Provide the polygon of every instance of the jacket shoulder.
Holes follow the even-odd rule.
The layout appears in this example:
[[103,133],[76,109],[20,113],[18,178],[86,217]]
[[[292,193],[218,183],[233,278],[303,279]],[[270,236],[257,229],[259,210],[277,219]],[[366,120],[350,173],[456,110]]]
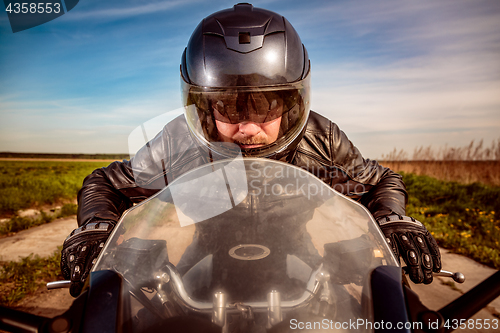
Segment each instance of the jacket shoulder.
[[327,118],[311,110],[303,138],[297,148],[297,154],[304,154],[316,160],[325,166],[331,166],[334,162],[334,160],[338,160],[338,155],[334,148],[335,147],[341,145],[344,147],[350,146],[350,142],[338,126]]
[[297,164],[311,165],[318,164],[323,167],[340,169],[352,179],[365,183],[376,183],[384,169],[374,161],[365,160],[360,152],[348,138],[346,134],[334,123],[327,118],[313,111],[311,111],[304,135],[297,148],[295,159]]
[[142,147],[130,162],[137,183],[141,186],[156,186],[155,182],[159,181],[165,186],[164,179],[168,178],[169,182],[185,172],[190,163],[197,159],[201,156],[198,146],[195,142],[190,133],[184,115],[182,115],[167,123],[164,127],[154,138]]
[[308,122],[306,126],[306,132],[313,133],[324,133],[328,131],[329,131],[332,126],[336,127],[337,125],[335,124],[327,118],[314,111],[310,111]]

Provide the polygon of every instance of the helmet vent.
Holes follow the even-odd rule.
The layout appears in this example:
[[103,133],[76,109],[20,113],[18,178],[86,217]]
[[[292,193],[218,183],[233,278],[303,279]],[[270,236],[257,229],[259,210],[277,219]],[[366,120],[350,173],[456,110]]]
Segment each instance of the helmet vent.
[[253,9],[253,5],[249,3],[239,3],[235,5],[233,7],[235,11],[252,11]]
[[249,32],[240,32],[239,35],[239,44],[249,44],[251,43],[250,34]]

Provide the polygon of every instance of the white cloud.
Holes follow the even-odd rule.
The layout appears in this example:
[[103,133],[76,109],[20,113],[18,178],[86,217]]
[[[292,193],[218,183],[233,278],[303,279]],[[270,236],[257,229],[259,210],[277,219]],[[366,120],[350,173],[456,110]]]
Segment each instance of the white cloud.
[[[371,2],[365,7],[342,4],[333,5],[318,12],[317,22],[324,20],[326,25],[323,29],[332,39],[331,49],[335,52],[336,44],[346,46],[344,38],[354,38],[367,34],[376,41],[367,40],[369,45],[362,54],[355,54],[351,57],[312,60],[313,108],[325,114],[340,125],[364,154],[373,158],[389,152],[395,147],[411,153],[415,147],[431,144],[435,147],[446,145],[459,146],[483,138],[487,143],[499,137],[500,119],[500,3],[483,2],[479,7],[475,2]],[[344,26],[345,30],[332,29]]]
[[[365,147],[364,154],[373,157],[378,157],[395,147],[409,151],[425,143],[440,146],[447,144],[464,145],[475,139],[493,140],[498,137],[500,126],[500,76],[488,70],[495,67],[494,59],[481,62],[470,62],[468,57],[455,57],[453,62],[447,63],[440,56],[414,59],[379,67],[352,64],[338,69],[315,68],[313,72],[313,108],[324,113],[344,129],[357,145]],[[378,146],[372,143],[379,142]]]
[[67,19],[72,20],[104,19],[120,19],[149,14],[158,13],[164,11],[168,11],[176,7],[181,6],[194,5],[202,0],[180,0],[174,1],[158,1],[148,2],[137,5],[135,1],[134,5],[126,4],[122,6],[115,6],[108,8],[101,6],[99,9],[86,11],[72,11]]
[[[23,100],[18,96],[8,95],[0,95],[1,112],[0,117],[0,151],[41,152],[119,153],[128,152],[127,143],[128,136],[135,127],[148,120],[180,106],[180,100],[179,91],[148,95],[141,98],[125,98],[103,102],[85,98],[50,100]],[[168,100],[166,96],[179,96]]]

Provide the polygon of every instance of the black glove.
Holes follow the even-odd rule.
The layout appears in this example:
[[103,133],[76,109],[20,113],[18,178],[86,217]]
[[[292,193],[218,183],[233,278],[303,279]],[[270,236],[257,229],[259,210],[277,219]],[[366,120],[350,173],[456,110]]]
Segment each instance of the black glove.
[[109,221],[102,221],[87,224],[72,231],[70,235],[65,240],[61,254],[61,270],[65,279],[71,280],[70,293],[73,297],[77,297],[81,293],[84,283],[90,272],[90,271],[112,230],[115,222]]
[[441,258],[439,249],[435,240],[422,223],[408,216],[394,215],[390,215],[377,220],[382,231],[397,258],[401,255],[406,263],[411,280],[415,283],[423,283],[428,284],[432,282],[433,278],[432,272],[439,272],[441,269]]

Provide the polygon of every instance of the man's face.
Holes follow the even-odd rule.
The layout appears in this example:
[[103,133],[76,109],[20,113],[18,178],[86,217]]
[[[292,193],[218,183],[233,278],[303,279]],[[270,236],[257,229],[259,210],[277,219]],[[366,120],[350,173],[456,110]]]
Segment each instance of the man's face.
[[277,140],[281,122],[281,116],[271,121],[263,123],[258,123],[247,121],[241,123],[233,124],[223,122],[216,120],[216,124],[219,134],[220,140],[224,142],[230,142],[238,144],[242,148],[257,148],[271,143]]
[[[223,142],[229,142],[238,144],[242,148],[256,148],[270,144],[277,140],[279,133],[281,121],[281,116],[277,117],[275,115],[281,115],[283,106],[281,102],[274,101],[274,103],[265,105],[249,102],[248,107],[249,112],[273,119],[266,122],[255,122],[250,120],[246,120],[239,123],[231,123],[227,122],[227,118],[217,111],[217,105],[214,109],[215,120],[219,135],[219,139]],[[255,111],[257,107],[261,107],[264,109]]]

